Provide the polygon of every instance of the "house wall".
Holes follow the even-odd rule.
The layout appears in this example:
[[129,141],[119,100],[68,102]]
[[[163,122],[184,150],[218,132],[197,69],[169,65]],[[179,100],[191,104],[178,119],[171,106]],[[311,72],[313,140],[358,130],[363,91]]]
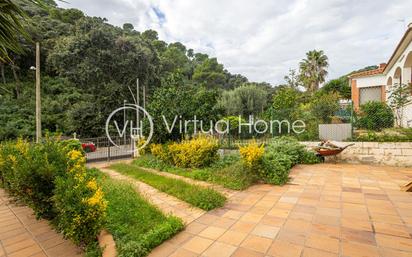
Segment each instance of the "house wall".
[[[391,77],[393,80],[393,85],[397,83],[399,83],[399,79],[394,78],[395,72],[398,67],[401,68],[402,72],[402,83],[407,84],[412,83],[411,72],[411,67],[405,67],[405,63],[407,59],[408,55],[408,54],[412,52],[412,42],[410,42],[408,46],[402,53],[396,62],[387,73],[386,76],[386,80],[387,80]],[[403,127],[412,127],[412,103],[404,107],[404,111],[402,123]],[[391,87],[388,87],[388,93],[386,94],[386,98],[387,100],[390,95]]]
[[356,78],[358,88],[366,87],[377,86],[386,85],[386,83],[385,76],[379,75],[375,75],[377,76],[372,76],[360,78]]
[[353,103],[355,111],[359,109],[359,90],[357,86],[357,81],[353,79],[352,81],[351,79],[351,96]]
[[[391,93],[392,86],[388,85],[387,85],[389,78],[392,78],[392,85],[400,83],[400,78],[395,78],[395,73],[398,68],[402,69],[401,70],[401,78],[403,84],[407,84],[412,83],[412,69],[411,64],[404,65],[408,58],[408,54],[412,53],[412,40],[406,49],[402,53],[396,62],[386,74],[382,74],[371,76],[355,78],[351,79],[352,83],[352,99],[354,103],[355,109],[359,109],[359,88],[375,86],[382,86],[382,101],[387,101]],[[404,107],[402,125],[404,127],[412,127],[412,103]]]
[[[400,56],[400,57],[387,73],[386,76],[386,80],[390,77],[394,78],[395,71],[399,66],[402,70],[402,82],[405,83],[411,83],[411,68],[409,67],[404,67],[406,59],[407,59],[408,53],[412,52],[412,42],[410,42],[408,46],[403,52]],[[394,79],[394,84],[398,82]]]

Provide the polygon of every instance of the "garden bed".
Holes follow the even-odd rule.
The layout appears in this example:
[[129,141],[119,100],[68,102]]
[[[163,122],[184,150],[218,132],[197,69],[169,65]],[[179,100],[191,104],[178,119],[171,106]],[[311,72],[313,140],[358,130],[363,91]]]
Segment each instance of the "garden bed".
[[226,200],[226,197],[212,189],[190,184],[181,180],[166,177],[145,171],[134,165],[122,164],[115,164],[109,167],[122,174],[126,175],[143,182],[161,191],[173,196],[194,206],[206,210],[211,210],[215,208],[223,206]]
[[305,163],[305,164],[316,163],[320,161],[313,151],[309,151],[295,139],[291,137],[281,137],[272,139],[266,144],[259,143],[253,140],[243,146],[239,146],[239,153],[220,156],[217,154],[218,148],[217,140],[201,137],[165,145],[155,144],[150,147],[151,154],[145,154],[132,163],[138,169],[139,166],[159,170],[194,179],[214,183],[230,189],[239,190],[245,189],[256,182],[261,182],[278,185],[282,185],[288,182],[290,169],[296,164]]
[[157,158],[150,154],[146,154],[133,161],[133,165],[149,168],[182,176],[197,180],[204,181],[220,185],[226,188],[236,190],[242,190],[247,188],[254,183],[254,176],[245,172],[240,163],[240,159],[239,154],[235,154],[225,155],[209,167],[201,168],[180,168],[167,163]]
[[171,237],[181,230],[184,226],[182,221],[178,217],[164,215],[160,210],[149,203],[128,183],[114,180],[96,170],[92,170],[97,174],[98,180],[101,185],[107,201],[108,202],[105,228],[113,235],[116,245],[118,256],[145,256],[155,247]]
[[412,142],[412,128],[388,128],[380,131],[366,130],[359,130],[355,131],[353,139],[353,141],[364,142]]

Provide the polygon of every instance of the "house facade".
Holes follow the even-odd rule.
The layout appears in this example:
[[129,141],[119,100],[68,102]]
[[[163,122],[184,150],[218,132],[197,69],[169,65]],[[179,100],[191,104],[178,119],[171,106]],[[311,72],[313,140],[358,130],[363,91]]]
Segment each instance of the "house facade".
[[[377,69],[350,74],[349,81],[352,91],[352,99],[355,109],[358,110],[359,106],[369,101],[379,101],[388,102],[388,97],[393,86],[399,84],[411,84],[412,80],[412,23],[411,23],[387,63],[381,63]],[[412,127],[412,103],[403,108],[403,118],[401,122],[403,127]]]

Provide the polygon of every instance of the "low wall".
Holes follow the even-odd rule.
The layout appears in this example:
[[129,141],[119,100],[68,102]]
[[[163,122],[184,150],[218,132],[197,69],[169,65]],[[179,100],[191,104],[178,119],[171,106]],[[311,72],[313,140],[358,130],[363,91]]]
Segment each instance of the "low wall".
[[[393,142],[394,143],[387,142],[383,143],[373,142],[336,142],[340,146],[344,146],[353,143],[356,145],[349,147],[335,157],[327,157],[326,162],[336,162],[357,163],[370,164],[383,165],[407,167],[412,167],[412,142],[399,142],[401,143]],[[319,142],[300,142],[309,148],[317,146]],[[221,154],[226,154],[238,152],[238,150],[221,150]]]
[[[341,153],[336,156],[336,160],[340,162],[354,163],[375,164],[395,166],[399,166],[408,167],[412,166],[412,142],[386,142],[382,143],[374,142],[339,142],[338,145],[343,146],[353,143],[356,145],[351,146],[346,149]],[[309,147],[317,146],[318,142],[300,142]],[[328,157],[326,161],[335,161],[334,157]]]

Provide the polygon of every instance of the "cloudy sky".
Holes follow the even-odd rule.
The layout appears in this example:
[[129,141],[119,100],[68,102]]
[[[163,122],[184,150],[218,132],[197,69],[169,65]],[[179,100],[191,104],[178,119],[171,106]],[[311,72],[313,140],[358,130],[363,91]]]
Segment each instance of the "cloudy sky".
[[217,58],[230,72],[244,74],[252,81],[266,81],[275,85],[283,82],[283,76],[288,73],[289,68],[297,68],[299,62],[310,49],[323,49],[329,58],[329,79],[335,78],[353,70],[387,61],[412,19],[412,0],[261,0],[257,1],[245,0],[78,0],[65,0],[69,3],[59,3],[63,8],[77,8],[92,16],[106,17],[111,24],[119,26],[127,22],[132,23],[136,30],[143,31],[150,28],[158,31],[160,38],[168,42],[179,41],[199,52],[204,52]]

